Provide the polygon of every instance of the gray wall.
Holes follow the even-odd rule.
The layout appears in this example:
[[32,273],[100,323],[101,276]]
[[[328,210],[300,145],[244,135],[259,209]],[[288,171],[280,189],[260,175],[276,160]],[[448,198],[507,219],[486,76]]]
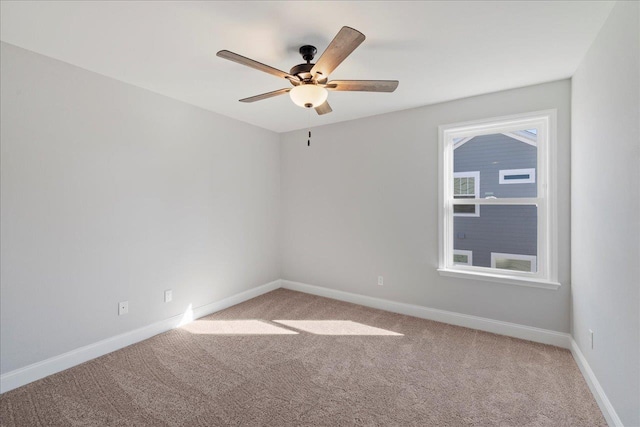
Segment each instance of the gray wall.
[[[537,256],[537,208],[533,206],[477,206],[480,215],[476,217],[456,216],[454,220],[454,248],[473,251],[473,266],[491,267],[491,252],[513,254],[532,255]],[[536,169],[537,161],[537,147],[509,137],[503,134],[478,135],[454,150],[454,172],[478,171],[480,175],[480,185],[478,197],[483,198],[489,195],[499,198],[520,197],[537,197],[536,183],[499,184],[499,171],[506,169]]]
[[[200,306],[279,278],[279,135],[244,124],[4,43],[1,47],[1,303],[0,356],[2,373],[183,313],[189,305]],[[129,299],[129,315],[117,317],[117,303]],[[173,288],[174,302],[163,303],[163,290]]]
[[[639,2],[617,2],[608,19],[572,79],[572,278],[573,337],[625,426],[640,426],[640,266],[640,129]],[[594,349],[590,345],[588,329],[594,330]]]
[[[339,290],[564,332],[569,332],[570,247],[569,243],[570,81],[564,80],[556,82],[491,94],[321,127],[314,129],[311,147],[307,147],[305,130],[283,134],[281,151],[283,247],[283,278]],[[559,231],[559,279],[563,285],[558,291],[439,276],[437,272],[438,258],[438,125],[548,109],[558,108],[558,151]],[[377,286],[377,275],[384,276],[384,286]]]

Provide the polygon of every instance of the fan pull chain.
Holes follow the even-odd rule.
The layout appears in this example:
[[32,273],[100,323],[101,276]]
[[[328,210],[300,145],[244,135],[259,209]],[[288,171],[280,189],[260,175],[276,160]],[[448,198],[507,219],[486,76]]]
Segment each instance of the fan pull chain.
[[311,135],[310,122],[311,113],[311,109],[309,107],[308,112],[308,146],[310,146]]

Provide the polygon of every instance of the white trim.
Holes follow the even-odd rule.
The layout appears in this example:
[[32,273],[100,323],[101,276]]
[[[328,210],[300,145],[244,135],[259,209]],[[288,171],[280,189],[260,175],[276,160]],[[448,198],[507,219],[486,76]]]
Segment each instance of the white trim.
[[185,324],[194,319],[208,315],[256,297],[279,288],[281,284],[281,280],[277,280],[231,296],[215,302],[191,309],[187,316],[182,314],[112,337],[97,342],[39,362],[0,375],[0,394],[16,388],[104,355],[170,330]]
[[616,427],[623,427],[623,424],[592,370],[577,344],[573,338],[571,338],[571,344],[570,348],[571,352],[597,403],[603,415],[609,426]]
[[[438,188],[439,260],[439,271],[461,270],[465,272],[463,276],[471,278],[476,271],[467,266],[453,265],[452,260],[454,215],[452,213],[453,205],[462,204],[524,204],[525,200],[515,198],[501,199],[480,199],[475,200],[453,199],[453,183],[450,178],[453,173],[453,159],[452,138],[462,138],[471,136],[510,132],[533,128],[537,128],[537,197],[526,199],[537,206],[538,211],[537,260],[537,272],[526,274],[539,282],[558,283],[557,261],[558,253],[557,188],[557,149],[556,134],[557,110],[548,110],[439,126],[439,184]],[[477,270],[478,278],[485,275],[481,270]],[[507,278],[514,275],[510,273]]]
[[[479,267],[473,270],[453,269],[437,269],[438,273],[443,276],[492,282],[492,283],[513,285],[538,288],[556,290],[561,286],[561,283],[542,279],[530,278],[530,273],[505,270],[496,270],[499,271],[505,271],[509,274],[496,274],[493,269]],[[528,274],[529,276],[517,276],[510,273],[519,273]],[[483,269],[486,271],[477,271]]]
[[526,197],[519,198],[509,199],[505,203],[505,199],[494,198],[464,199],[463,198],[450,200],[453,205],[464,204],[496,205],[507,205],[511,206],[518,205],[537,205],[541,204],[539,199],[535,198],[524,198]]
[[[535,272],[537,269],[537,257],[534,255],[512,254],[508,253],[503,253],[491,252],[491,268],[497,269],[497,259],[508,259],[519,260],[530,261],[530,272]],[[510,269],[498,269],[501,271]],[[519,271],[518,269],[514,271]]]
[[[460,137],[486,135],[522,130],[524,126],[530,128],[535,128],[539,121],[536,119],[546,115],[551,115],[556,116],[557,109],[552,109],[541,111],[502,116],[486,119],[481,119],[438,126],[443,131],[453,129],[458,129],[455,136]],[[540,130],[539,128],[537,137],[540,138]],[[529,123],[529,126],[522,123]]]
[[570,345],[571,335],[564,333],[506,322],[448,311],[410,304],[403,303],[357,294],[286,280],[282,280],[282,288],[320,296],[392,312],[440,322],[522,339],[556,346],[568,349]]
[[[512,184],[535,183],[536,180],[535,168],[529,168],[525,169],[509,169],[499,170],[499,184]],[[525,174],[530,176],[528,178],[510,179],[506,179],[505,176],[514,175],[523,175]]]
[[453,249],[453,255],[463,255],[467,256],[467,262],[465,263],[456,263],[454,260],[454,265],[473,265],[473,251],[469,250],[467,250]]

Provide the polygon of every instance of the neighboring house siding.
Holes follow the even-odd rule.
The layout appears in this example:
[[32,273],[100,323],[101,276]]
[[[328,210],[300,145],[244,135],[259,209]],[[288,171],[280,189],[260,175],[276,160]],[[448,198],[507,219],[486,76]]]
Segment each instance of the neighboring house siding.
[[537,255],[537,214],[535,206],[517,206],[480,206],[480,217],[456,217],[454,221],[454,249],[469,250],[473,252],[473,266],[491,267],[491,252],[527,255]]
[[[491,267],[491,252],[528,255],[537,255],[537,210],[535,206],[478,206],[481,214],[477,217],[454,217],[454,249],[473,251],[473,266]],[[536,169],[537,147],[501,134],[495,134],[475,137],[454,150],[454,172],[480,171],[480,198],[494,196],[498,198],[519,197],[536,197],[536,183],[499,184],[499,171],[506,169]]]

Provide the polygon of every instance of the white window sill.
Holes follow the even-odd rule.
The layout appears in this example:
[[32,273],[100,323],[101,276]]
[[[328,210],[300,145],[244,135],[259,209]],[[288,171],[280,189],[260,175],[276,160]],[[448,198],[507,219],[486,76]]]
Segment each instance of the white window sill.
[[443,268],[439,268],[438,271],[441,276],[444,276],[460,278],[476,280],[489,281],[495,283],[514,285],[547,289],[556,290],[562,285],[558,282],[532,278],[528,278],[516,276],[510,276],[479,272],[473,272],[450,269]]

